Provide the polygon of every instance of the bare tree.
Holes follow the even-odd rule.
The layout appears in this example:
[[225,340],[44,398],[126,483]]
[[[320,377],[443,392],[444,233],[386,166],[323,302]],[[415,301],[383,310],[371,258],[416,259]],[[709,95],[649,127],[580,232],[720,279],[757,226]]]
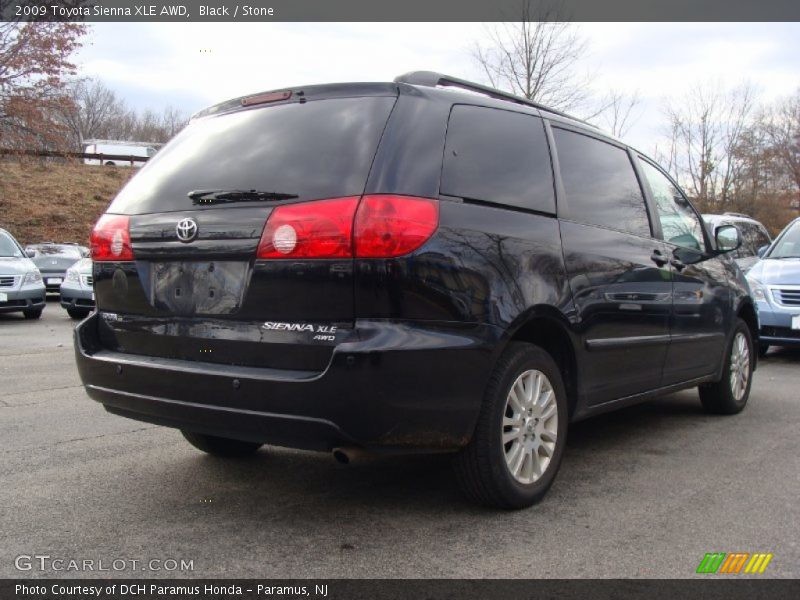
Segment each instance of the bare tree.
[[58,120],[69,130],[72,146],[78,150],[82,150],[84,140],[94,138],[125,140],[159,143],[166,142],[185,126],[188,120],[185,113],[173,107],[168,107],[161,113],[148,109],[138,112],[132,109],[112,90],[99,80],[93,79],[83,79],[72,82],[69,88],[69,102],[58,110]]
[[622,137],[628,133],[641,115],[637,115],[637,108],[641,103],[641,98],[638,91],[630,94],[617,90],[610,90],[603,99],[597,114],[588,118],[598,120],[613,136]]
[[487,28],[489,44],[476,43],[472,53],[484,76],[493,87],[506,90],[546,105],[564,110],[574,109],[584,103],[588,96],[588,77],[577,76],[577,63],[586,50],[587,44],[574,25],[565,21],[556,9],[540,6],[533,8],[530,0],[525,0],[522,9],[521,20],[515,23],[504,23]]
[[84,139],[97,138],[110,138],[123,137],[120,133],[120,126],[128,115],[129,111],[125,104],[113,91],[100,81],[95,79],[82,79],[73,82],[69,87],[69,94],[72,101],[60,111],[59,117],[69,129],[72,140],[72,144],[76,150],[82,150]]
[[797,201],[800,208],[800,88],[794,95],[778,102],[776,106],[766,111],[761,120],[765,132],[776,154],[785,166],[794,183],[798,196]]
[[726,92],[720,85],[697,85],[683,98],[667,107],[666,114],[673,137],[676,171],[692,196],[705,208],[719,207],[723,209],[730,203],[737,167],[734,151],[747,127],[754,106],[755,92],[751,85],[746,84]]

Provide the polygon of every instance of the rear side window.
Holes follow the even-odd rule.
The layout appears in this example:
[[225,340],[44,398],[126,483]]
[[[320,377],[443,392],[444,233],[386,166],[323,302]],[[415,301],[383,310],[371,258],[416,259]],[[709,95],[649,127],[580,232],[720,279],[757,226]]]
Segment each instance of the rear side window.
[[615,229],[641,236],[651,236],[649,222],[640,185],[627,152],[615,146],[588,136],[557,128],[553,129],[565,199],[559,199],[559,216],[573,221]]
[[552,168],[543,122],[539,117],[498,109],[461,105],[455,105],[452,110],[448,127],[440,190],[442,194],[469,199],[478,200],[554,214],[555,208]]
[[362,195],[379,140],[396,98],[392,96],[371,96],[367,97],[330,99],[263,107],[203,118],[191,123],[152,158],[118,195],[108,209],[111,213],[136,214],[182,210],[196,208],[186,194],[198,190],[254,190],[294,195],[300,201]]

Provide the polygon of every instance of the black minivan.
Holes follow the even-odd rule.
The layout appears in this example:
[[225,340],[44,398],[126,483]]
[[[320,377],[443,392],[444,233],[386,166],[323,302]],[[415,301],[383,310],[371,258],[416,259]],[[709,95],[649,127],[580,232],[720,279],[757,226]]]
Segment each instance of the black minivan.
[[91,239],[97,311],[76,328],[77,363],[88,394],[115,414],[177,428],[193,446],[215,455],[241,456],[267,444],[332,452],[344,463],[360,452],[453,452],[459,481],[470,498],[487,505],[514,509],[536,503],[553,483],[565,447],[568,423],[682,388],[698,386],[703,407],[714,413],[737,414],[746,405],[756,362],[757,316],[744,276],[726,253],[739,247],[738,229],[727,225],[710,234],[678,185],[648,157],[583,122],[501,91],[430,72],[414,72],[387,83],[351,83],[294,88],[235,99],[202,111],[127,184],[97,223]]

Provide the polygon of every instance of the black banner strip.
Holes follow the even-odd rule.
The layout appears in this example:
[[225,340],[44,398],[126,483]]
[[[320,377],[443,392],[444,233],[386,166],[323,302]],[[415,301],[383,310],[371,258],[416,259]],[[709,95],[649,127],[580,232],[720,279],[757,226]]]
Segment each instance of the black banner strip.
[[490,22],[519,20],[527,3],[530,20],[551,21],[611,22],[616,21],[639,22],[709,21],[722,22],[750,21],[755,22],[800,21],[800,3],[796,0],[670,0],[403,0],[394,2],[377,0],[225,0],[202,2],[185,1],[168,2],[152,0],[0,0],[0,13],[3,21],[30,20],[104,22],[309,22]]

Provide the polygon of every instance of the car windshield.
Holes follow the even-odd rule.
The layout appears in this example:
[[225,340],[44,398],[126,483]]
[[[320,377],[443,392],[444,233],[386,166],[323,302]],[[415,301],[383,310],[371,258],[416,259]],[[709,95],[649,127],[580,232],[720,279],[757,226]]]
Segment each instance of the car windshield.
[[19,248],[12,238],[7,234],[0,232],[0,257],[21,257],[22,254]]
[[793,224],[779,239],[775,244],[767,256],[767,258],[775,259],[792,258],[800,258],[800,221]]
[[79,259],[82,257],[80,248],[78,246],[68,245],[49,244],[47,245],[33,245],[29,247],[33,249],[39,254],[51,256],[63,256],[63,257]]

